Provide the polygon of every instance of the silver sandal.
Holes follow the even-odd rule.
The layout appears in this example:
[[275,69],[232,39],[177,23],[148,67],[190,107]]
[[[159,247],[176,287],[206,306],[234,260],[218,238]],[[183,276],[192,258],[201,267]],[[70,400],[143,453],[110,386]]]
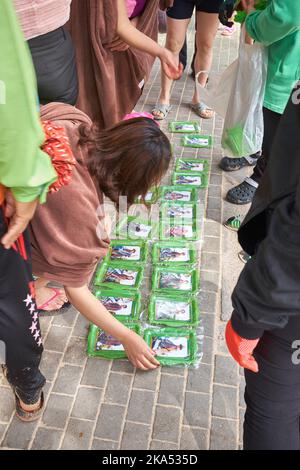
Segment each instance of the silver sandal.
[[[172,108],[173,107],[169,104],[166,104],[158,103],[153,109],[151,112],[155,120],[164,120],[168,115]],[[162,117],[160,117],[154,114],[154,113],[158,113],[162,114]]]

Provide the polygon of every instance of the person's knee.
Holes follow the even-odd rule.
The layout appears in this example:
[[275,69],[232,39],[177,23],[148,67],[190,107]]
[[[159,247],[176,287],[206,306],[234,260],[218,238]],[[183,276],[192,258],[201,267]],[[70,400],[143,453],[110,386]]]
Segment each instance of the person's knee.
[[166,43],[166,48],[175,54],[179,54],[184,44],[184,40],[180,40],[180,38],[176,38],[176,36],[171,36],[173,37],[168,37]]
[[199,43],[197,43],[197,54],[201,56],[205,56],[210,55],[212,54],[213,44],[213,42],[207,41],[202,41]]

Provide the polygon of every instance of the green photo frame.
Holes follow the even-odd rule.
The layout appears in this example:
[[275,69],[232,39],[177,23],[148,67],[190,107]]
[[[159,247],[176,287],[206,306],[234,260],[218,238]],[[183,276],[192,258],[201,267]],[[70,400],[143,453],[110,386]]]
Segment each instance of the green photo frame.
[[194,203],[172,202],[165,202],[161,204],[160,211],[160,216],[161,220],[170,221],[170,222],[178,220],[184,220],[191,223],[193,220],[197,220],[197,205]]
[[197,361],[197,351],[198,349],[196,333],[192,330],[187,329],[165,328],[160,328],[158,329],[147,329],[144,333],[144,338],[146,342],[153,350],[157,352],[156,358],[163,366],[186,365],[186,366],[195,364]]
[[179,295],[174,293],[174,295],[161,295],[155,293],[151,295],[148,310],[149,323],[153,325],[165,325],[171,327],[196,327],[199,322],[199,308],[198,303],[195,297],[191,295]]
[[187,293],[196,293],[199,289],[199,274],[197,269],[195,268],[190,269],[177,267],[167,266],[155,266],[152,276],[152,289],[156,292],[165,293],[173,295],[174,292]]
[[148,250],[148,246],[146,242],[142,240],[112,240],[110,244],[109,250],[105,258],[104,262],[115,263],[122,262],[128,264],[142,263],[144,264],[147,260]]
[[[127,356],[123,346],[120,342],[111,336],[106,334],[103,330],[101,330],[95,325],[91,323],[89,330],[87,349],[88,356],[104,358],[105,359],[117,359],[126,358]],[[141,336],[141,330],[139,325],[133,324],[125,324],[129,329],[134,331]]]
[[208,135],[194,134],[183,135],[185,136],[182,139],[182,144],[184,147],[199,148],[211,148],[212,146],[213,141],[212,136]]
[[132,292],[113,287],[107,288],[96,287],[94,290],[94,294],[97,299],[103,304],[112,315],[122,323],[128,323],[137,322],[139,319],[139,315],[141,311],[141,294],[138,292]]
[[138,289],[140,287],[143,280],[144,268],[141,264],[129,264],[118,262],[120,263],[114,262],[116,263],[101,263],[101,264],[96,273],[94,284],[96,286],[103,286],[108,287],[114,286],[126,290]]
[[208,186],[208,174],[204,172],[200,173],[192,172],[174,172],[172,176],[172,183],[175,185],[183,187],[193,187],[201,189],[209,187]]
[[162,203],[163,202],[186,202],[188,203],[197,201],[198,197],[197,196],[197,189],[191,186],[189,187],[183,188],[182,185],[175,185],[171,186],[166,186],[162,187],[161,196]]
[[183,172],[198,173],[209,172],[210,164],[209,160],[205,159],[194,159],[182,157],[179,157],[176,162],[175,171],[180,173]]
[[157,237],[158,228],[157,224],[152,222],[152,224],[150,220],[145,220],[141,219],[137,216],[127,216],[129,217],[124,217],[124,219],[120,221],[116,228],[116,233],[118,237],[126,238],[132,240],[143,240],[152,239]]
[[160,223],[160,240],[193,241],[199,240],[201,236],[200,231],[199,225],[195,219],[191,222],[179,221],[170,222],[161,220]]
[[162,241],[154,243],[152,249],[152,258],[153,264],[168,266],[183,266],[195,264],[197,261],[197,251],[194,246],[190,243],[170,240],[171,241]]
[[169,124],[169,132],[174,133],[182,133],[186,134],[190,133],[194,134],[199,132],[200,130],[200,125],[198,121],[171,121]]

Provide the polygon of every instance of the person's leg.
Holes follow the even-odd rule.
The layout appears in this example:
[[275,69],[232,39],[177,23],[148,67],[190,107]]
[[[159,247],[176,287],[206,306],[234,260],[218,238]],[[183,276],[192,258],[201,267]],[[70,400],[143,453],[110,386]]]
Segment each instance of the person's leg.
[[270,154],[275,135],[282,115],[278,113],[272,111],[266,108],[263,108],[264,120],[264,136],[262,148],[262,154],[258,160],[256,165],[251,176],[252,179],[258,183],[259,183],[264,173]]
[[[23,410],[30,411],[37,409],[40,403],[41,393],[45,380],[39,369],[40,362],[43,350],[41,334],[34,296],[30,260],[30,252],[29,241],[25,233],[15,244],[16,249],[5,250],[0,244],[0,295],[1,299],[0,308],[0,339],[5,345],[7,373],[7,378],[19,399]],[[1,207],[0,208],[0,237],[5,233],[6,228]]]
[[[166,48],[173,52],[173,53],[179,57],[179,54],[184,44],[187,30],[194,8],[194,1],[190,0],[175,0],[174,6],[167,11],[167,25]],[[173,81],[170,79],[161,71],[161,90],[158,104],[152,111],[153,116],[157,119],[163,119],[168,113],[170,105],[170,94]]]
[[300,400],[292,401],[287,400],[283,392],[282,401],[278,402],[262,398],[260,395],[249,392],[246,387],[245,395],[246,409],[244,424],[244,429],[243,446],[244,450],[300,450],[300,432],[299,427],[300,419]]
[[63,27],[49,33],[30,40],[28,42],[36,72],[37,77],[40,102],[44,104],[55,101],[75,105],[77,100],[78,92],[78,84],[76,64],[75,53],[71,37],[68,31]]
[[[196,45],[195,70],[196,74],[200,71],[210,71],[212,62],[213,52],[213,45],[219,25],[218,15],[213,13],[208,13],[201,11],[197,11],[197,24]],[[204,87],[206,84],[208,76],[204,73],[199,75],[198,80],[199,84]],[[194,104],[198,103],[200,99],[196,87],[192,102]]]
[[48,311],[57,310],[61,308],[68,300],[63,287],[56,288],[48,287],[49,281],[48,279],[39,277],[35,281],[34,285],[35,283],[36,302],[38,309],[39,309],[46,304],[43,310]]
[[184,45],[180,51],[179,56],[179,60],[180,62],[183,66],[183,71],[185,70],[187,63],[187,38],[185,37]]
[[281,115],[265,108],[263,108],[264,118],[264,135],[261,155],[258,159],[252,175],[244,180],[243,182],[229,190],[226,196],[226,200],[234,204],[247,204],[251,202],[258,187],[265,170],[272,146],[281,117]]

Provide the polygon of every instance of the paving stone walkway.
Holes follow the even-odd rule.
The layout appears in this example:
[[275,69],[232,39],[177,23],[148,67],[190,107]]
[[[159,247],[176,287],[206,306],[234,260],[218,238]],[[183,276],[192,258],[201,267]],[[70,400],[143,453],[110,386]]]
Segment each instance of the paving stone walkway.
[[[217,116],[212,120],[202,122],[202,132],[214,135],[214,148],[197,153],[211,159],[211,170],[208,190],[201,190],[200,201],[205,209],[205,213],[200,275],[201,281],[200,306],[204,329],[203,358],[199,369],[170,368],[166,367],[153,372],[144,373],[134,370],[128,361],[106,361],[95,358],[88,358],[85,353],[88,324],[72,307],[63,315],[41,319],[45,350],[41,367],[47,378],[46,393],[47,404],[43,417],[36,423],[24,424],[15,417],[13,397],[4,379],[0,377],[0,443],[2,449],[169,449],[236,449],[240,447],[242,417],[244,408],[243,393],[243,378],[237,365],[229,356],[224,343],[224,328],[230,313],[230,293],[242,265],[237,257],[238,247],[235,234],[222,227],[222,221],[228,216],[239,212],[235,207],[222,201],[227,189],[242,178],[241,174],[223,175],[218,166],[222,153],[220,146],[222,120]],[[184,77],[174,85],[170,118],[184,120],[192,118],[188,104],[193,91],[194,82],[186,72]],[[237,51],[238,35],[224,39],[219,32],[215,43],[213,71],[221,71],[235,58]],[[156,102],[160,88],[159,63],[155,63],[151,78],[136,109],[149,111]],[[195,155],[195,149],[183,149],[177,147],[184,156]],[[193,33],[189,31],[189,57],[193,46]],[[167,122],[161,127],[167,130]]]

